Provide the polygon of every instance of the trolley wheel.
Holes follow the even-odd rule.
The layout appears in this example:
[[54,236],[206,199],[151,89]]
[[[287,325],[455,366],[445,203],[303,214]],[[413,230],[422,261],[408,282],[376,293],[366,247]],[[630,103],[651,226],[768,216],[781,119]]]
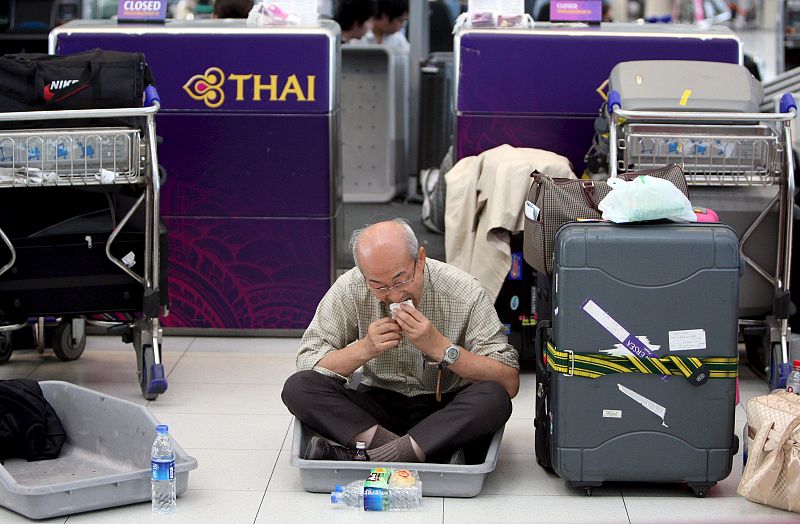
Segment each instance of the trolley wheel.
[[12,341],[11,332],[0,332],[0,363],[5,363],[10,359],[12,351]]
[[167,390],[167,382],[163,364],[155,364],[155,349],[151,339],[154,328],[150,325],[150,321],[140,320],[132,327],[132,338],[137,360],[137,372],[140,388],[145,399],[150,401],[156,400],[159,395]]
[[592,497],[592,487],[585,487],[584,489],[586,496]]
[[156,400],[159,394],[148,390],[151,379],[151,373],[152,367],[155,361],[154,350],[153,346],[148,344],[142,346],[140,351],[137,351],[138,365],[138,375],[140,388],[143,396],[146,400],[151,401]]
[[769,386],[771,390],[778,389],[785,389],[788,376],[792,370],[792,362],[783,362],[781,345],[780,342],[772,344],[771,348],[769,368]]
[[72,323],[69,319],[61,323],[57,326],[53,335],[52,343],[53,351],[57,358],[63,361],[72,361],[78,359],[82,354],[85,348],[86,342],[86,336],[84,332],[78,341],[73,339],[72,332]]

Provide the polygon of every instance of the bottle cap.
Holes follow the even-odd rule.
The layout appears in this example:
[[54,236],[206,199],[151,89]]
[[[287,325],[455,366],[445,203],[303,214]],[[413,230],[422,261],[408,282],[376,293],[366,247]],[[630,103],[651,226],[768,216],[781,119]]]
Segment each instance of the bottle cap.
[[357,441],[356,444],[356,449],[366,449],[366,446],[365,442],[361,441]]
[[168,425],[158,425],[156,429],[158,434],[168,434]]
[[793,367],[800,367],[800,360],[794,360],[793,363]]

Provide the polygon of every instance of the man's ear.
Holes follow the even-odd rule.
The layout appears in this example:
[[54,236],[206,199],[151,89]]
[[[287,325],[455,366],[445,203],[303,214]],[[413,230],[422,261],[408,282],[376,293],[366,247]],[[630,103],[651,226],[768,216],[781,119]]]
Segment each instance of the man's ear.
[[417,257],[420,263],[424,265],[426,259],[426,255],[424,246],[420,246],[419,248],[418,257]]

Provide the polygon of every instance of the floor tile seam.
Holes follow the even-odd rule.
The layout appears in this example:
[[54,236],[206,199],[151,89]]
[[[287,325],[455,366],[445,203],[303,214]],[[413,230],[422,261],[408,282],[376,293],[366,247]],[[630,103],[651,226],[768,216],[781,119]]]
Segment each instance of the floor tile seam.
[[[189,350],[189,349],[194,342],[195,338],[194,337],[189,344],[180,354],[178,358],[172,367],[167,375],[167,380],[173,374],[177,367],[183,359],[185,355]],[[163,350],[162,352],[162,358],[163,356]],[[163,363],[163,357],[162,360]]]
[[[265,499],[268,492],[271,481],[275,473],[281,453],[279,452],[277,457],[273,464],[272,470],[269,477],[268,481],[260,502],[259,507],[254,517],[253,524],[256,524],[259,515]],[[292,425],[290,420],[283,440],[282,443],[284,442]]]
[[628,519],[628,524],[631,524],[631,517],[629,512],[627,506],[625,499],[624,492],[621,488],[619,491],[621,499],[622,499],[623,507],[625,511],[627,519]]

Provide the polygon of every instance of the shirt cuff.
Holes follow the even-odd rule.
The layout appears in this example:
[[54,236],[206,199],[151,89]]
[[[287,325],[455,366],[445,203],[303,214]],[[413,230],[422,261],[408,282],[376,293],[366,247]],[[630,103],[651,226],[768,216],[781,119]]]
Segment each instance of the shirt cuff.
[[321,366],[317,365],[318,366],[314,366],[313,370],[321,374],[342,382],[345,383],[349,381],[351,377],[346,377]]

